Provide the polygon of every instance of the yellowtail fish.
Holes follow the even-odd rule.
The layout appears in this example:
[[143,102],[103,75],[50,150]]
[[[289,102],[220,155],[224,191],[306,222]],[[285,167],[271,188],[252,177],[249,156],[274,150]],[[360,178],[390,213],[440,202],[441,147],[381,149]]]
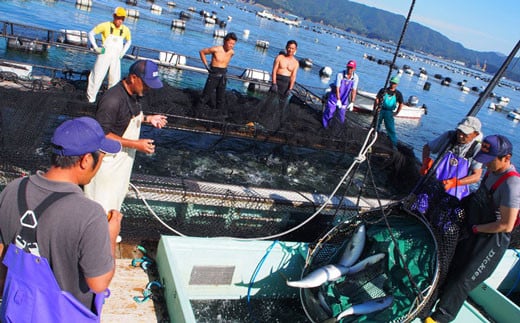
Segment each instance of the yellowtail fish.
[[340,278],[348,272],[349,268],[332,264],[330,264],[319,268],[313,271],[302,279],[298,281],[287,281],[287,285],[292,287],[303,288],[310,288],[317,287],[328,281],[334,281]]
[[393,300],[393,296],[389,295],[371,300],[364,303],[354,305],[336,316],[325,321],[322,323],[330,323],[337,322],[346,317],[352,315],[360,315],[369,314],[386,308],[392,304]]
[[366,232],[365,225],[363,224],[358,227],[358,228],[351,240],[348,243],[344,250],[341,258],[337,265],[345,267],[349,267],[356,263],[360,256],[363,250],[365,244],[366,236]]
[[357,273],[367,268],[368,266],[373,265],[385,258],[385,254],[383,253],[379,253],[368,257],[360,261],[356,264],[350,267],[347,273],[347,275],[352,275]]

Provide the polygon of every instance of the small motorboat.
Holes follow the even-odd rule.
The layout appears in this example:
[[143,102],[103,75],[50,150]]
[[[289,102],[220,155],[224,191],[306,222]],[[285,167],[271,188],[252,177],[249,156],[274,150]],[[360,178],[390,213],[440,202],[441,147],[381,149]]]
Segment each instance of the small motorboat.
[[[426,108],[424,105],[420,107],[417,106],[419,101],[416,96],[411,96],[407,101],[403,103],[402,109],[398,115],[396,115],[397,118],[420,119],[426,112]],[[373,107],[376,96],[376,93],[366,92],[358,89],[356,99],[354,105],[353,111],[363,113],[373,113]]]

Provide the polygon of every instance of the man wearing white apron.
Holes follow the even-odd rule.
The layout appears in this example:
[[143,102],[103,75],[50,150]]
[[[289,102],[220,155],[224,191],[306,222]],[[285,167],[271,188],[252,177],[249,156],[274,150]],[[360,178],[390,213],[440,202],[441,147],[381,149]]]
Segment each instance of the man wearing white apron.
[[[89,75],[87,91],[87,98],[89,102],[94,103],[98,92],[108,71],[108,89],[119,82],[121,78],[120,60],[126,53],[131,45],[131,34],[129,28],[122,24],[127,14],[124,8],[118,6],[113,13],[113,21],[104,22],[99,24],[89,32],[88,37],[93,49],[98,55],[94,66]],[[101,34],[102,38],[102,48],[96,44],[95,34]]]
[[119,210],[127,193],[136,150],[149,154],[155,153],[154,139],[139,139],[142,121],[148,123],[157,128],[161,128],[167,124],[167,117],[160,115],[144,115],[139,100],[147,89],[157,89],[162,87],[162,83],[159,77],[158,67],[154,62],[147,60],[138,60],[130,68],[128,76],[106,92],[99,101],[96,113],[96,118],[101,125],[107,137],[119,141],[123,147],[120,153],[105,158],[98,172],[89,184],[84,187],[85,194],[102,205],[107,211],[112,209]]

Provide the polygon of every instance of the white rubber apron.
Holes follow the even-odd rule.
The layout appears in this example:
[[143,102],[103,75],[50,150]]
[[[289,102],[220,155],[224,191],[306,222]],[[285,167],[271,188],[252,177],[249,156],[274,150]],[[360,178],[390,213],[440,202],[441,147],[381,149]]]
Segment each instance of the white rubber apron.
[[[96,201],[102,205],[107,212],[112,209],[120,210],[128,189],[136,151],[137,150],[124,147],[121,151],[114,155],[106,155],[103,159],[102,164],[96,175],[89,184],[84,186],[85,195],[91,199]],[[122,137],[128,139],[135,140],[139,139],[140,133],[141,123],[143,116],[143,112],[132,118]]]
[[108,89],[120,81],[121,77],[120,59],[124,45],[124,37],[119,35],[119,30],[115,30],[116,35],[108,35],[103,44],[105,51],[104,53],[98,55],[94,66],[90,73],[88,83],[87,94],[87,98],[93,102],[94,101],[108,71]]

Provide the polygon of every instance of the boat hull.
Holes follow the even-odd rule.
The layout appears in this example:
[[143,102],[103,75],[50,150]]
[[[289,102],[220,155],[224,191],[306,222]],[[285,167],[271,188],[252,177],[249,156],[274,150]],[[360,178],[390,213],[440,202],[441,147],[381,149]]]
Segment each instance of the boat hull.
[[[355,100],[353,111],[363,113],[373,113],[373,107],[376,95],[377,94],[373,93],[357,90],[356,102]],[[404,103],[400,112],[396,116],[396,118],[409,119],[421,119],[424,114],[426,114],[426,109],[423,107],[411,106]]]

